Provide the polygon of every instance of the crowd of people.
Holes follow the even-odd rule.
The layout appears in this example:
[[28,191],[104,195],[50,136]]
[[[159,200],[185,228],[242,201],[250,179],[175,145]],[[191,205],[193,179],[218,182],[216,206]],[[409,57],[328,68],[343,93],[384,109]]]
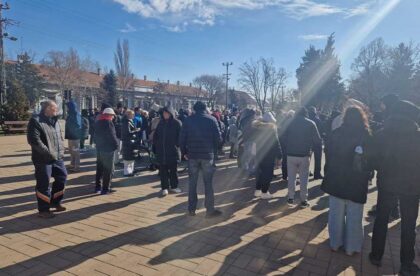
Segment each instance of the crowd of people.
[[[364,205],[367,201],[368,189],[376,172],[378,193],[371,252],[369,258],[372,264],[380,266],[384,252],[388,224],[391,213],[401,214],[401,274],[414,276],[420,269],[414,264],[416,227],[420,192],[420,132],[419,128],[420,110],[414,103],[401,100],[395,95],[388,95],[383,98],[380,112],[371,113],[366,105],[354,99],[348,99],[343,103],[340,111],[334,111],[328,116],[318,113],[315,107],[303,107],[285,112],[262,112],[255,109],[212,111],[201,101],[196,102],[192,111],[184,110],[174,111],[170,106],[162,107],[154,105],[149,112],[136,108],[132,110],[123,107],[120,102],[115,108],[104,103],[100,110],[79,112],[75,103],[71,101],[67,103],[67,114],[64,138],[68,140],[68,148],[70,155],[69,171],[76,172],[80,170],[80,152],[90,135],[90,145],[95,145],[97,157],[96,176],[94,192],[104,195],[112,193],[111,184],[115,165],[123,164],[125,177],[136,177],[136,152],[141,148],[147,148],[154,157],[151,169],[158,169],[161,185],[161,196],[182,192],[178,185],[178,166],[181,160],[188,161],[189,186],[188,193],[188,214],[195,217],[197,208],[197,185],[200,171],[204,182],[206,217],[222,216],[222,211],[215,208],[212,179],[216,168],[216,162],[229,146],[229,158],[238,159],[238,165],[246,175],[255,180],[255,197],[265,200],[273,198],[270,189],[276,167],[281,167],[283,181],[287,181],[288,189],[286,201],[290,207],[296,206],[296,185],[300,187],[299,208],[306,208],[310,206],[308,199],[308,180],[310,176],[322,181],[321,189],[329,195],[328,227],[331,251],[343,250],[348,256],[361,252],[364,238],[363,221]],[[36,188],[39,216],[43,218],[52,218],[55,212],[65,211],[65,207],[61,205],[68,171],[64,163],[64,146],[62,132],[57,117],[58,107],[53,101],[45,101],[39,114],[33,116],[28,126],[28,141],[32,148],[32,158],[35,168]],[[311,157],[314,156],[314,171],[310,171]],[[325,166],[322,167],[322,154],[325,154]],[[51,176],[55,180],[49,189]]]

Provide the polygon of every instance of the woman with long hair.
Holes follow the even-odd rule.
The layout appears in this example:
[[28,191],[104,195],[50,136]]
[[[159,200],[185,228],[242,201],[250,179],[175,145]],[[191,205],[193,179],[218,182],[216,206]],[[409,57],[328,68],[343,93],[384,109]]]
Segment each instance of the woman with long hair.
[[369,146],[371,135],[367,115],[360,107],[353,106],[346,109],[341,126],[334,130],[327,141],[325,150],[326,156],[325,178],[321,186],[322,190],[329,194],[329,210],[328,225],[330,240],[330,246],[333,251],[338,251],[342,246],[348,255],[361,252],[363,240],[363,230],[362,221],[364,204],[366,203],[370,173],[366,165],[365,158],[369,150]]

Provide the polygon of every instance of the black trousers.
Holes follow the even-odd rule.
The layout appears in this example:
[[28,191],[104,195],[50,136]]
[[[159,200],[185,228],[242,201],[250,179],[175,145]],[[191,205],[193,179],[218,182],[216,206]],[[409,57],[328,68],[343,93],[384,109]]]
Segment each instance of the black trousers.
[[161,186],[162,190],[171,188],[172,189],[178,188],[178,178],[177,167],[177,163],[174,164],[164,165],[161,164],[159,167],[159,173],[161,181]]
[[114,152],[109,152],[97,151],[96,174],[96,187],[99,188],[101,187],[101,181],[102,183],[102,190],[107,191],[109,190],[110,186],[110,184],[114,170]]
[[402,265],[408,265],[413,263],[415,256],[415,243],[416,235],[415,231],[419,205],[419,195],[395,195],[395,194],[383,191],[378,191],[377,208],[377,212],[373,230],[372,245],[372,257],[380,261],[384,253],[389,217],[390,213],[397,203],[398,198],[400,202],[401,222],[401,237],[400,260]]
[[[67,173],[63,160],[58,160],[60,161],[55,161],[51,164],[34,164],[35,168],[36,188],[36,195],[38,203],[38,209],[40,212],[49,211],[50,205],[59,204],[63,198],[65,185],[67,177]],[[49,186],[51,177],[54,177],[54,182],[52,183],[51,194],[49,191]]]
[[264,194],[265,192],[266,194],[269,189],[273,176],[274,168],[275,165],[274,160],[269,160],[265,161],[265,160],[259,164],[257,168],[256,179],[256,190],[261,190]]
[[316,177],[321,175],[321,169],[322,151],[322,145],[319,145],[314,147],[314,164],[315,162],[314,171],[314,176]]

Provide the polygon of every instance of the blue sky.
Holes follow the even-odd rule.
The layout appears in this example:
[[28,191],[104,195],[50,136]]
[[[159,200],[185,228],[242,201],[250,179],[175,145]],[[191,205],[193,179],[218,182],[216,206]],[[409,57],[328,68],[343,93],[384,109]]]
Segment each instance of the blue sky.
[[88,55],[108,68],[113,68],[113,54],[118,39],[129,39],[132,57],[131,64],[134,74],[139,77],[146,75],[151,79],[169,80],[174,83],[178,80],[186,84],[199,74],[224,74],[223,61],[233,61],[231,85],[238,89],[238,67],[244,62],[252,58],[256,59],[260,57],[273,58],[277,66],[283,66],[291,75],[288,82],[290,87],[296,87],[294,75],[305,49],[311,44],[323,48],[327,34],[335,32],[338,50],[342,59],[342,74],[347,79],[351,73],[350,66],[360,47],[377,37],[382,36],[388,44],[394,45],[402,41],[407,42],[411,40],[420,43],[420,17],[417,13],[420,9],[420,1],[415,0],[223,0],[8,0],[12,10],[5,11],[4,15],[20,22],[19,26],[10,26],[7,31],[20,40],[16,42],[6,41],[6,51],[9,57],[14,57],[22,50],[32,50],[40,60],[49,50],[65,50],[73,46],[83,56]]

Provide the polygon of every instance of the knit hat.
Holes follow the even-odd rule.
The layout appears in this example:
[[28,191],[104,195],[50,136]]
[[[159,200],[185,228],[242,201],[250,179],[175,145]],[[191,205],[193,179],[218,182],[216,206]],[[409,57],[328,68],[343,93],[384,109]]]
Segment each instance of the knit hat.
[[111,108],[105,108],[103,112],[103,114],[111,115],[115,115],[115,113],[113,109]]
[[268,123],[275,123],[277,122],[272,113],[271,112],[268,112],[264,113],[264,114],[262,118],[262,121]]

